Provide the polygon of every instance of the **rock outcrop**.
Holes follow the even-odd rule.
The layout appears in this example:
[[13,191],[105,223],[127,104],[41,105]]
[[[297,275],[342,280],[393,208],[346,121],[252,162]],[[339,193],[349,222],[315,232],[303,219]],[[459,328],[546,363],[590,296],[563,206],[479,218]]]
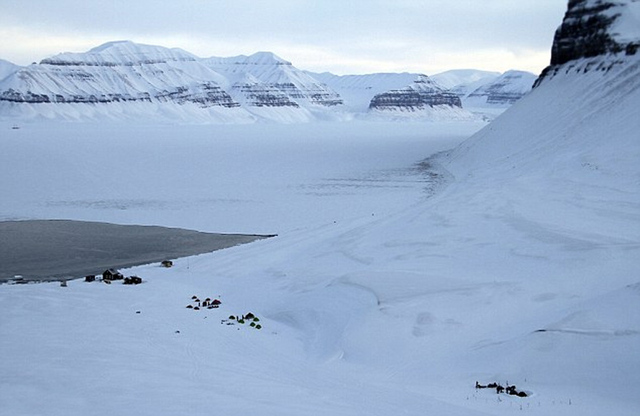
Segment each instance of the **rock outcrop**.
[[627,42],[616,39],[616,34],[612,25],[621,17],[620,8],[625,6],[625,2],[617,1],[587,0],[570,0],[563,22],[556,32],[552,48],[551,65],[560,65],[572,60],[608,54],[615,54],[623,52],[627,54],[635,54],[640,46],[640,42]]
[[[568,7],[562,23],[556,31],[552,47],[550,64],[542,73],[536,82],[534,87],[538,85],[547,77],[553,76],[562,65],[581,60],[592,60],[585,66],[580,66],[579,71],[586,72],[593,69],[600,70],[606,70],[616,63],[616,57],[636,55],[640,46],[640,0],[569,0]],[[605,56],[614,57],[607,62],[594,60],[596,58]]]

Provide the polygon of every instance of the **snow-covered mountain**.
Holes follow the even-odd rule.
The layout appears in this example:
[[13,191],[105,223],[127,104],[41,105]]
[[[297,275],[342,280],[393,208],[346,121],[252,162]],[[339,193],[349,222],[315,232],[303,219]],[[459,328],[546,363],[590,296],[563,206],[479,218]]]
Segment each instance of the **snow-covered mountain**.
[[91,117],[97,114],[109,117],[165,117],[187,121],[235,122],[251,122],[260,119],[283,121],[307,121],[314,118],[313,112],[328,112],[325,108],[341,105],[341,99],[336,93],[285,61],[269,53],[258,53],[249,57],[201,59],[183,50],[120,41],[107,43],[84,53],[64,53],[23,68],[8,68],[10,73],[0,84],[0,112],[11,115],[32,114],[48,117]]
[[160,114],[172,118],[190,117],[196,120],[232,120],[240,122],[251,122],[253,116],[239,105],[224,89],[226,79],[202,63],[194,55],[182,50],[137,44],[127,41],[106,43],[85,53],[64,53],[20,69],[0,82],[0,113],[14,117],[75,118],[85,119],[94,117],[121,118],[134,118]]
[[461,98],[463,107],[480,112],[488,108],[503,110],[512,105],[530,91],[537,77],[534,73],[512,70],[501,74],[492,72],[471,70],[454,70],[432,76],[431,78],[441,85],[445,86]]
[[357,113],[366,114],[371,118],[424,118],[433,120],[450,119],[470,119],[475,117],[464,109],[457,95],[444,88],[426,75],[413,73],[385,73],[361,75],[349,75],[339,76],[328,73],[311,74],[321,80],[339,93],[344,99],[345,107]]
[[[465,96],[460,92],[472,84],[456,84],[455,95],[426,75],[405,73],[336,76],[328,73],[316,74],[300,70],[287,61],[267,52],[260,52],[249,56],[200,58],[181,49],[139,44],[128,41],[108,42],[85,53],[63,53],[25,67],[19,67],[7,62],[0,63],[0,116],[13,118],[120,119],[165,119],[189,122],[245,123],[266,120],[281,122],[301,122],[315,120],[341,120],[366,117],[382,118],[409,117],[428,120],[469,118],[474,116],[463,109]],[[512,77],[493,87],[485,94],[490,103],[498,102],[490,97],[505,97],[503,90],[511,88]],[[441,77],[449,85],[453,79],[480,82],[489,77],[459,72],[456,76]]]
[[305,72],[296,68],[289,62],[284,60],[269,52],[260,52],[250,56],[242,56],[227,58],[210,58],[202,61],[208,66],[226,77],[232,84],[231,88],[242,93],[252,105],[259,106],[280,105],[267,100],[263,101],[260,94],[264,91],[280,91],[290,98],[293,103],[297,101],[302,103],[329,107],[341,105],[343,101],[337,93]]
[[403,88],[409,85],[419,78],[422,75],[415,73],[383,73],[359,75],[335,75],[329,72],[321,73],[310,73],[309,74],[339,93],[343,100],[345,107],[354,112],[363,113],[367,111],[371,103],[372,98],[377,95],[391,90],[395,90]]
[[[118,41],[104,44],[85,53],[63,53],[26,67],[18,67],[7,63],[2,65],[3,78],[0,82],[0,115],[11,117],[76,118],[164,118],[187,121],[247,123],[262,120],[289,122],[348,119],[353,117],[353,110],[367,113],[374,95],[388,91],[390,84],[385,82],[373,89],[365,106],[358,103],[346,107],[341,95],[321,80],[269,52],[260,52],[250,56],[199,58],[183,50],[138,44],[128,41]],[[401,74],[402,84],[392,83],[394,87],[420,98],[410,106],[414,110],[428,102],[430,108],[435,105],[440,110],[439,117],[446,117],[449,109],[452,116],[458,117],[460,110],[451,96],[449,100],[432,96],[437,87],[425,87],[429,82],[415,76],[408,78]],[[409,108],[407,98],[391,102],[385,107]],[[421,114],[428,119],[429,114]]]
[[457,95],[441,87],[424,75],[421,75],[406,87],[391,90],[375,95],[371,100],[369,108],[375,115],[403,117],[421,117],[426,113],[430,119],[474,119],[473,115],[462,108],[461,100]]
[[453,93],[439,86],[426,76],[420,76],[411,83],[405,87],[388,91],[376,95],[371,99],[370,108],[372,109],[385,111],[386,110],[416,111],[425,107],[445,106],[462,108],[460,99]]

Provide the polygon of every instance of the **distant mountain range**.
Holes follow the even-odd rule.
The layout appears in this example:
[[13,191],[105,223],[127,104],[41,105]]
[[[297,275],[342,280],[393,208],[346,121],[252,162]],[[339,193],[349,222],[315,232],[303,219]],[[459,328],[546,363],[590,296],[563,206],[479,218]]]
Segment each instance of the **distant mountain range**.
[[489,108],[500,112],[527,93],[537,78],[534,74],[514,70],[503,74],[472,70],[450,71],[430,77],[417,73],[353,75],[339,76],[328,73],[319,74],[300,70],[287,61],[269,52],[260,52],[249,56],[200,58],[184,50],[138,44],[127,40],[107,43],[83,53],[63,53],[24,67],[0,60],[0,118],[119,119],[167,119],[188,122],[250,123],[262,120],[287,123],[320,120],[347,120],[359,118],[472,119]]

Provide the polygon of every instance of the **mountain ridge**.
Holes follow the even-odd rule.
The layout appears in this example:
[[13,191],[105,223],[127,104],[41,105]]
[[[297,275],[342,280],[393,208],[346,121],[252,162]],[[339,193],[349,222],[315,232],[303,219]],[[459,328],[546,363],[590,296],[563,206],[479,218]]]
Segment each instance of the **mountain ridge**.
[[410,117],[418,120],[471,119],[475,116],[465,109],[457,96],[424,74],[372,74],[361,76],[338,76],[331,74],[316,74],[298,69],[290,62],[270,52],[263,51],[250,55],[200,58],[182,49],[143,44],[123,40],[108,42],[82,53],[64,52],[23,67],[7,62],[0,64],[0,117],[21,118],[57,118],[78,120],[108,118],[177,120],[183,122],[243,123],[261,121],[284,123],[324,120],[349,120],[355,118],[395,118]]

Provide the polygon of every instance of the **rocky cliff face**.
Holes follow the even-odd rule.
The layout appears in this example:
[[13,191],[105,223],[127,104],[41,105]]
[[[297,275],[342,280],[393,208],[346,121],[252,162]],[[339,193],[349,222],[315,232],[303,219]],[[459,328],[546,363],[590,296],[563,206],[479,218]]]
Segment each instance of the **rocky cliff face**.
[[[562,23],[556,31],[553,43],[550,66],[546,68],[536,82],[537,86],[545,77],[552,76],[557,71],[559,67],[569,62],[606,56],[615,56],[619,58],[636,55],[640,46],[640,0],[569,0],[568,7]],[[588,67],[580,69],[586,71],[595,68],[604,70],[614,62],[607,63],[591,61]]]
[[246,105],[253,107],[289,107],[298,108],[299,104],[292,100],[287,94],[275,87],[259,82],[247,82],[243,83],[237,83],[232,86],[232,94],[242,96]]
[[392,90],[379,94],[375,95],[370,102],[369,108],[373,110],[393,110],[414,111],[423,109],[429,107],[446,106],[462,108],[461,99],[455,94],[440,87],[426,76],[422,75],[408,86],[400,89]]
[[611,53],[615,54],[623,52],[631,55],[636,53],[640,44],[636,42],[625,42],[616,39],[616,34],[614,30],[614,23],[621,17],[620,8],[627,6],[625,2],[615,1],[583,0],[570,0],[562,25],[557,29],[552,49],[551,65],[560,65],[572,60],[597,56]]

